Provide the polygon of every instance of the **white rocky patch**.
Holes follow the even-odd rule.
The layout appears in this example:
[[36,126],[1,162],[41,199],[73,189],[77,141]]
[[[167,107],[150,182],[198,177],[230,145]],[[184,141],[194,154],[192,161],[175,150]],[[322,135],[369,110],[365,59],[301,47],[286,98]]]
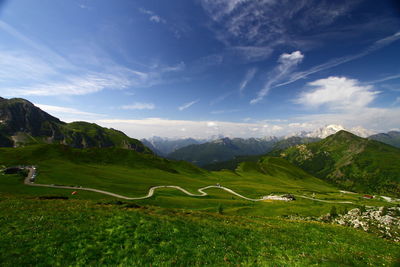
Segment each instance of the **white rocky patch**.
[[390,239],[400,243],[400,207],[367,207],[363,213],[360,209],[356,208],[349,211],[343,215],[339,215],[337,218],[333,219],[333,222],[339,224],[361,229],[367,232],[371,232],[379,234],[382,237]]

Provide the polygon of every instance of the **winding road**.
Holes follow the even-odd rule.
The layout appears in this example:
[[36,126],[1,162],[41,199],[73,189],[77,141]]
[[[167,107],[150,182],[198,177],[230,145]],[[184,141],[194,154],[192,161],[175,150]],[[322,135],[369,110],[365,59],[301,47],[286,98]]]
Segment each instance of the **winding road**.
[[[99,193],[106,195],[112,196],[118,198],[128,200],[140,200],[149,198],[153,196],[156,189],[165,188],[173,188],[181,191],[187,195],[194,197],[203,197],[209,195],[203,191],[212,188],[216,188],[224,190],[236,196],[249,201],[260,201],[265,200],[264,198],[256,199],[249,198],[242,195],[226,187],[221,186],[217,185],[211,185],[204,187],[198,189],[199,194],[194,194],[190,192],[179,186],[170,185],[166,185],[156,186],[150,188],[147,195],[142,197],[129,197],[102,190],[92,188],[78,187],[58,185],[44,184],[38,184],[34,183],[36,178],[36,168],[33,166],[29,166],[24,168],[30,170],[27,176],[24,180],[24,184],[31,186],[52,188],[67,189],[89,191]],[[294,195],[297,197],[303,198],[315,201],[325,202],[325,203],[348,204],[354,204],[349,201],[334,201],[322,200],[308,197],[300,195]]]

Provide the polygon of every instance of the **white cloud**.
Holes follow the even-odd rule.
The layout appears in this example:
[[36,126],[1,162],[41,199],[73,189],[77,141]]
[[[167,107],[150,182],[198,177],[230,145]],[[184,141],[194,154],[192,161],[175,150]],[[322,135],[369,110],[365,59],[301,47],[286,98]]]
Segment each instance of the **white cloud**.
[[47,112],[51,114],[60,114],[60,113],[64,115],[66,114],[71,115],[76,115],[95,116],[102,116],[102,115],[94,113],[86,112],[78,110],[74,108],[65,107],[49,105],[41,104],[34,104],[34,105]]
[[400,122],[400,108],[396,107],[390,108],[381,108],[371,107],[379,92],[375,90],[372,85],[367,85],[357,80],[344,77],[327,77],[329,78],[317,80],[308,84],[312,89],[302,92],[293,102],[303,105],[308,108],[316,108],[320,107],[324,108],[325,113],[321,112],[317,114],[309,114],[302,116],[291,118],[292,123],[287,126],[298,128],[313,128],[317,125],[321,126],[331,124],[339,124],[344,126],[349,129],[360,126],[378,132],[384,132],[396,127]]
[[239,89],[240,94],[242,94],[248,83],[251,82],[255,75],[257,71],[257,69],[255,68],[250,68],[252,69],[248,70],[245,76],[245,77],[240,84]]
[[315,108],[316,107],[325,106],[331,110],[335,110],[356,109],[365,107],[374,100],[379,92],[373,91],[373,87],[369,85],[361,85],[359,81],[354,79],[350,79],[345,77],[331,77],[308,83],[308,85],[316,89],[304,92],[295,100],[295,102],[306,106]]
[[35,102],[35,106],[36,106],[53,116],[60,119],[61,120],[66,122],[81,121],[93,121],[102,119],[107,118],[107,115],[83,111],[75,108],[59,106],[50,105],[42,104],[36,104]]
[[128,110],[151,110],[155,109],[155,105],[152,103],[144,103],[136,102],[136,103],[129,105],[125,105],[121,106],[121,109]]
[[190,107],[195,104],[199,101],[199,100],[200,99],[196,100],[186,103],[179,107],[177,108],[181,111],[182,111]]
[[[282,130],[278,127],[268,126],[270,127],[262,127],[266,124],[252,123],[242,123],[218,121],[197,121],[173,120],[158,118],[148,118],[146,119],[131,120],[115,119],[103,119],[92,121],[106,127],[110,127],[124,131],[128,135],[135,138],[144,138],[153,135],[173,138],[176,137],[190,137],[202,139],[214,136],[243,137],[259,137],[273,135],[278,135]],[[184,128],[186,131],[179,131]]]
[[323,113],[300,116],[291,119],[295,121],[307,123],[311,125],[319,125],[318,127],[330,124],[339,124],[344,126],[349,129],[354,127],[361,126],[364,128],[378,132],[385,132],[400,125],[400,108],[378,108],[364,107],[354,110],[344,110],[332,113]]
[[279,61],[284,66],[288,65],[292,65],[300,63],[304,57],[304,55],[299,51],[295,51],[290,54],[286,53],[284,53],[280,56]]
[[258,92],[257,97],[251,100],[250,103],[253,104],[260,102],[269,92],[272,87],[277,83],[281,81],[287,77],[299,63],[303,60],[304,56],[300,51],[295,51],[289,54],[287,53],[281,54],[278,60],[278,65],[270,72],[268,76],[268,80],[262,89]]
[[219,125],[215,122],[207,122],[207,127],[216,127]]
[[167,21],[160,16],[158,15],[154,12],[153,11],[142,8],[139,8],[139,11],[143,14],[148,15],[150,21],[152,22],[159,23],[164,23],[164,25]]

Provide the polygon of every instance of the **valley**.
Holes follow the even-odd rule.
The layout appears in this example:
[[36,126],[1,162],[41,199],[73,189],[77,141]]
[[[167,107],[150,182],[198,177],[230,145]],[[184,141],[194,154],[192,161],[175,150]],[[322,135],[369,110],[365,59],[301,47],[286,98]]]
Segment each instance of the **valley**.
[[[0,248],[13,247],[13,252],[0,256],[0,260],[8,265],[45,262],[50,265],[55,263],[104,264],[160,264],[166,260],[171,263],[200,265],[205,264],[217,265],[235,262],[260,265],[277,264],[351,264],[360,265],[386,262],[391,264],[397,261],[399,228],[398,223],[399,195],[394,186],[388,187],[379,182],[380,187],[361,182],[364,164],[358,165],[358,158],[368,158],[371,166],[379,166],[374,174],[384,173],[388,183],[395,185],[399,182],[386,174],[398,172],[396,162],[399,155],[398,149],[378,142],[354,136],[343,130],[324,138],[298,137],[270,141],[268,151],[262,155],[238,156],[227,162],[217,161],[203,169],[188,162],[162,158],[134,139],[135,147],[112,145],[78,146],[74,143],[38,142],[47,138],[43,135],[39,138],[30,132],[24,132],[24,136],[31,136],[35,142],[19,143],[13,147],[0,147],[0,164],[3,173],[0,177],[0,205],[5,212],[0,217],[0,221],[4,226],[1,231]],[[348,173],[348,177],[364,186],[346,186],[332,179],[330,173],[350,164],[362,171]],[[116,132],[91,124],[80,133],[84,136],[93,129],[97,129],[91,138],[107,139]],[[12,257],[28,247],[49,251],[29,257]],[[65,248],[62,252],[51,252],[56,243]],[[363,256],[358,257],[343,250],[343,245]],[[250,142],[249,150],[259,146],[255,139]],[[330,172],[322,173],[311,166],[319,166]],[[225,242],[230,242],[230,248],[218,249]],[[225,147],[229,140],[214,142]],[[333,155],[321,162],[320,155]],[[42,112],[29,104],[23,105],[27,108]],[[323,241],[327,236],[336,242],[328,243]],[[244,148],[247,142],[236,139]],[[31,241],[12,243],[13,240],[27,240]],[[94,247],[88,244],[94,241],[98,244]],[[384,223],[386,228],[375,226]],[[25,129],[31,129],[28,121]],[[72,232],[75,238],[67,238]],[[244,236],[248,236],[243,242],[239,242]],[[116,248],[121,241],[125,245]],[[51,253],[58,256],[49,257]]]

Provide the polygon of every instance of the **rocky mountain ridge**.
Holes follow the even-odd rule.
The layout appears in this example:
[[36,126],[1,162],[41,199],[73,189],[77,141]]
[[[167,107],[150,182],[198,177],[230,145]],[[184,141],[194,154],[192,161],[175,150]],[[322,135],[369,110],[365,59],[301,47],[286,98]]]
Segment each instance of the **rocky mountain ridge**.
[[10,99],[0,98],[0,146],[7,147],[13,147],[44,143],[53,144],[62,144],[77,148],[102,147],[117,147],[131,149],[140,152],[151,153],[151,151],[139,141],[129,137],[120,131],[113,129],[104,128],[96,124],[85,122],[79,122],[65,123],[45,112],[27,100],[19,98],[14,98]]
[[400,164],[400,149],[377,141],[359,137],[351,133],[342,130],[318,142],[293,146],[285,150],[272,152],[276,155],[283,157],[293,164],[312,174],[317,177],[338,185],[343,188],[354,191],[375,193],[377,192],[388,193],[398,196],[400,195]]

